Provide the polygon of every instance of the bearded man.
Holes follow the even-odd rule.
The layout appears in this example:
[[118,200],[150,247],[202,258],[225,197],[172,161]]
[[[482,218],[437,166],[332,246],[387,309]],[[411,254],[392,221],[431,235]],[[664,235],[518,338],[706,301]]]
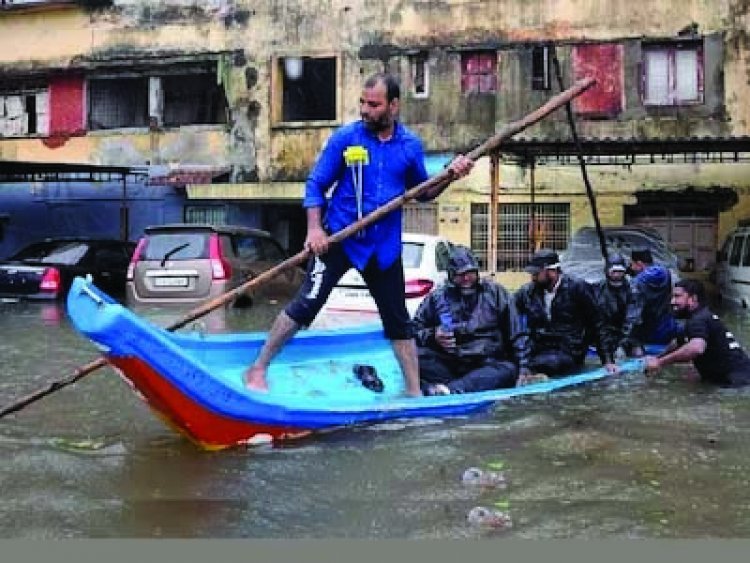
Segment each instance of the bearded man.
[[655,375],[664,367],[675,363],[692,361],[702,381],[725,387],[740,387],[750,384],[750,359],[740,344],[720,319],[705,306],[705,288],[699,280],[684,279],[675,283],[672,294],[671,305],[675,318],[686,320],[683,336],[673,342],[660,357],[646,357],[646,373],[651,376]]
[[522,384],[536,372],[552,377],[568,375],[580,371],[583,367],[589,341],[594,343],[602,363],[611,374],[617,371],[611,352],[602,344],[603,325],[589,284],[583,280],[563,273],[558,254],[551,249],[541,249],[533,255],[525,270],[530,274],[532,279],[515,293],[516,308],[525,333],[529,357],[528,370],[521,370],[518,382]]

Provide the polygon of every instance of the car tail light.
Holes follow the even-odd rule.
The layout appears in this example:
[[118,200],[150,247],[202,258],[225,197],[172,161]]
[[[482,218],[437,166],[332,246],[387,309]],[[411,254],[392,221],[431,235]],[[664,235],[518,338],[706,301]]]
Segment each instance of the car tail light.
[[40,290],[47,292],[55,292],[59,291],[61,279],[60,278],[60,272],[55,268],[50,267],[45,269],[42,278],[40,285]]
[[231,278],[231,266],[228,261],[224,258],[222,254],[219,235],[215,234],[212,234],[209,243],[209,255],[211,266],[213,280],[225,280]]
[[406,298],[422,297],[428,294],[434,286],[434,281],[427,279],[416,279],[412,280],[407,280],[405,284],[405,294]]
[[138,243],[132,255],[127,269],[126,276],[127,281],[133,281],[134,277],[134,273],[135,267],[146,244],[147,238],[141,238]]

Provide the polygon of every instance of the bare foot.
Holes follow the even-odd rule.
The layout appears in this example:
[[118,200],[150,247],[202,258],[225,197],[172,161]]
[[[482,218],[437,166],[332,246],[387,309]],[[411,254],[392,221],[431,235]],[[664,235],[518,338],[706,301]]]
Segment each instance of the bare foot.
[[412,398],[421,397],[423,396],[422,390],[418,388],[415,390],[408,390],[405,392],[405,396],[408,397]]
[[269,391],[265,376],[266,374],[266,368],[254,365],[248,369],[244,375],[244,379],[246,388],[254,391],[267,392]]

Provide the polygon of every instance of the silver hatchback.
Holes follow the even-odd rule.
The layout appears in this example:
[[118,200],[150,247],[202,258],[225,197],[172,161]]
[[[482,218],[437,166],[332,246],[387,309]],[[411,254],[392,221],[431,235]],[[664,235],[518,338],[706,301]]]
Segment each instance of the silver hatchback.
[[[127,305],[152,304],[192,304],[216,297],[240,285],[249,278],[257,275],[283,261],[288,256],[278,242],[266,231],[239,226],[219,226],[192,224],[173,224],[146,228],[133,254],[127,274],[126,301]],[[235,305],[249,306],[254,298],[287,299],[295,294],[304,277],[303,270],[292,267],[256,289],[253,293],[238,300]]]

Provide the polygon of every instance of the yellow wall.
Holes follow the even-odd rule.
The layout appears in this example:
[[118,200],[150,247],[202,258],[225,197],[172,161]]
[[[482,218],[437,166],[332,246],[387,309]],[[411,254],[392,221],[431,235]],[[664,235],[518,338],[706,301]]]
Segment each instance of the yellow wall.
[[[232,165],[256,168],[259,182],[300,183],[333,127],[291,128],[272,123],[272,59],[277,56],[335,54],[340,65],[340,123],[357,118],[361,78],[382,66],[376,55],[361,56],[363,48],[401,49],[436,46],[447,52],[453,46],[496,42],[603,40],[645,37],[674,37],[683,28],[695,22],[701,34],[725,31],[724,89],[726,118],[719,124],[734,135],[750,135],[748,16],[747,2],[720,0],[478,0],[414,1],[394,0],[240,0],[200,4],[186,0],[115,1],[114,9],[92,12],[69,6],[47,11],[6,11],[0,18],[0,72],[21,73],[42,69],[89,68],[93,61],[116,57],[142,57],[155,53],[189,55],[241,52],[246,62],[230,66],[225,85],[232,116],[229,126],[188,127],[158,132],[144,130],[91,133],[70,139],[58,148],[49,148],[39,139],[0,139],[0,159],[124,164],[167,163]],[[741,202],[731,210],[720,215],[719,236],[723,237],[739,218],[750,216],[750,170],[746,164],[698,165],[602,166],[589,168],[603,224],[622,223],[623,204],[632,204],[635,190],[666,190],[720,186],[736,188]],[[482,159],[471,176],[451,187],[439,200],[440,231],[458,242],[469,243],[471,202],[489,202],[489,159]],[[571,229],[593,224],[578,167],[539,166],[536,171],[536,201],[571,201]],[[459,150],[476,137],[487,123],[443,130],[443,124],[429,123],[413,127],[425,136],[428,150]],[[434,68],[432,102],[447,124],[452,126],[457,105],[454,69],[441,77]],[[500,176],[500,201],[529,201],[529,171],[503,165]],[[614,120],[580,123],[582,132],[633,134],[650,124]],[[391,60],[392,68],[407,69],[405,52]],[[500,98],[521,85],[501,82]],[[655,124],[671,132],[668,119]],[[246,79],[252,72],[258,77],[253,83]],[[502,126],[500,117],[490,128]],[[453,51],[444,60],[457,57]]]

